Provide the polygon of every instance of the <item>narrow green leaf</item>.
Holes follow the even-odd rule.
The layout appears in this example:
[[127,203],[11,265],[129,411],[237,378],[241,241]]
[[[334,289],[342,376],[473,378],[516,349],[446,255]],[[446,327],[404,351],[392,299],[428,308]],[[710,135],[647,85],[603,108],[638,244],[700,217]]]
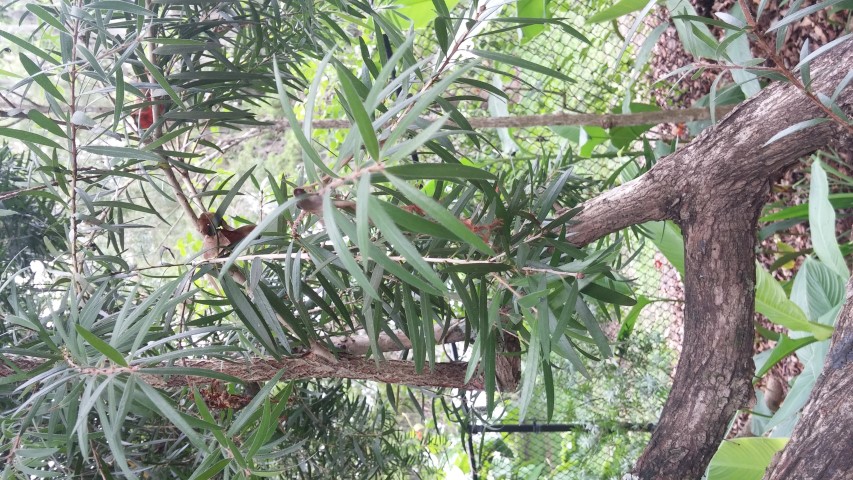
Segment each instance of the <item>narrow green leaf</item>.
[[255,166],[252,166],[247,170],[229,190],[227,194],[220,204],[215,213],[220,218],[224,218],[229,205],[239,192],[239,190],[248,178],[250,178]]
[[25,8],[46,23],[52,26],[63,33],[69,33],[65,27],[60,21],[60,20],[44,7],[37,4],[30,3],[25,5]]
[[119,67],[114,69],[113,80],[116,88],[115,93],[115,103],[112,130],[116,130],[121,120],[124,103],[125,89],[124,74],[122,68]]
[[446,292],[446,287],[444,283],[438,275],[427,262],[423,260],[422,255],[403,235],[390,218],[381,207],[378,201],[372,197],[368,197],[368,210],[370,217],[382,233],[394,247],[406,260],[409,264],[437,289],[441,292]]
[[66,103],[66,101],[55,85],[51,81],[48,77],[28,56],[23,53],[19,53],[19,58],[22,65],[28,74],[38,85],[44,89],[47,94],[55,98],[63,103]]
[[[370,228],[368,213],[368,209],[358,208],[356,211],[356,242],[361,252],[363,252],[362,260],[362,264],[365,270],[367,270],[369,261]],[[370,188],[371,174],[367,172],[359,178],[356,197],[357,204],[368,205],[371,199]]]
[[81,149],[97,155],[114,158],[135,159],[159,162],[164,159],[156,153],[141,150],[136,148],[111,146],[86,146]]
[[479,57],[507,64],[523,69],[541,73],[554,78],[562,80],[569,83],[575,83],[574,79],[559,71],[512,55],[496,52],[473,49],[471,52]]
[[590,283],[581,290],[582,293],[591,297],[605,302],[623,306],[634,306],[637,302],[632,298],[596,283]]
[[116,364],[126,367],[129,366],[124,356],[106,342],[87,330],[81,325],[77,324],[75,327],[77,331],[89,344]]
[[774,135],[762,145],[764,147],[793,133],[799,132],[800,130],[804,130],[829,121],[829,118],[813,118],[810,120],[805,120],[790,126]]
[[363,290],[366,294],[377,300],[380,299],[379,295],[371,285],[370,282],[347,247],[342,235],[338,227],[339,222],[348,222],[332,203],[331,196],[327,193],[323,195],[323,216],[326,223],[327,233],[338,256],[344,266],[356,282]]
[[[172,100],[174,104],[182,109],[186,110],[186,106],[179,95],[173,88],[158,67],[151,63],[147,57],[143,49],[141,47],[137,49],[137,57],[143,64],[148,72],[155,80],[161,88],[163,88]],[[117,0],[116,3],[126,3]],[[103,4],[107,2],[99,2]]]
[[468,243],[476,249],[488,255],[494,255],[493,251],[489,245],[485,243],[482,238],[473,232],[459,220],[456,216],[434,200],[410,185],[405,181],[394,176],[386,174],[393,185],[411,200],[427,214],[434,218],[439,223],[465,242]]
[[238,285],[228,274],[220,277],[221,284],[224,292],[232,304],[234,311],[248,329],[272,355],[277,355],[277,344],[273,339],[267,327],[255,309],[254,305],[249,300]]
[[232,247],[232,252],[229,256],[227,262],[222,266],[220,279],[236,261],[240,254],[272,224],[277,221],[279,216],[287,210],[293,207],[299,201],[295,196],[285,202],[277,206],[272,212],[268,213],[246,237],[238,244]]
[[386,141],[387,144],[395,144],[398,139],[407,133],[409,126],[413,124],[428,108],[440,95],[444,94],[452,83],[476,66],[479,62],[471,62],[463,66],[458,67],[450,72],[446,77],[434,85],[431,89],[416,96],[418,98],[411,107],[410,111],[398,122]]
[[847,40],[853,36],[853,34],[848,34],[840,37],[822,46],[808,54],[803,58],[801,56],[800,62],[792,70],[796,70],[806,65],[811,61],[821,55],[827,52],[832,48],[841,43]]
[[345,67],[340,62],[336,62],[336,68],[338,72],[338,78],[342,87],[345,100],[351,114],[361,136],[362,140],[369,155],[377,162],[381,160],[379,143],[369,115],[361,98],[352,82],[351,75],[344,71]]
[[767,30],[768,33],[772,32],[780,28],[790,24],[806,16],[841,2],[844,0],[828,0],[802,9],[801,9],[787,15],[780,21],[771,25]]
[[21,130],[5,127],[0,127],[0,137],[6,137],[47,146],[53,148],[63,149],[59,144],[48,138],[41,135]]
[[[483,169],[466,165],[449,163],[410,163],[412,164],[398,165],[386,168],[382,171],[406,180],[415,180],[432,179],[445,180],[453,182],[459,182],[467,180],[476,180],[497,181],[497,177],[493,174]],[[373,177],[373,182],[385,181],[385,177],[380,174]]]
[[[538,368],[541,364],[540,355],[540,344],[538,335],[531,334],[523,370],[524,374],[519,401],[519,421],[523,421],[526,417],[528,411],[531,404],[534,391],[535,381],[538,376]],[[536,329],[535,318],[531,326],[532,331]],[[529,323],[533,317],[526,317]]]
[[[51,55],[43,50],[37,47],[31,42],[26,41],[6,31],[0,30],[0,37],[6,38],[6,39],[23,49],[54,65],[60,65],[61,62]],[[28,4],[27,8],[35,5],[32,4]]]
[[35,109],[32,109],[27,112],[28,117],[39,126],[52,134],[65,139],[67,138],[65,131],[52,119]]
[[320,179],[315,170],[319,169],[334,179],[338,176],[325,165],[321,158],[305,134],[300,123],[297,119],[292,107],[282,80],[277,61],[274,55],[273,60],[273,64],[276,84],[279,100],[286,118],[290,124],[292,130],[303,151],[303,162],[305,166],[306,174],[311,182],[318,182]]
[[171,120],[188,120],[192,121],[197,120],[235,120],[251,118],[252,114],[250,112],[240,111],[177,111],[171,110],[162,115],[163,118]]
[[280,379],[284,373],[284,370],[279,370],[264,386],[254,397],[248,405],[242,409],[229,428],[226,434],[230,437],[240,434],[247,425],[251,422],[258,412],[258,409],[268,402],[268,398],[273,388],[278,384]]
[[189,125],[184,127],[173,129],[165,133],[160,137],[150,143],[146,144],[142,149],[148,151],[157,151],[157,149],[170,141],[197,127]]
[[204,468],[200,467],[190,478],[190,480],[207,480],[216,476],[221,472],[231,463],[231,459],[226,458],[218,461],[212,465],[208,468]]
[[171,423],[187,436],[187,438],[195,447],[203,452],[208,450],[206,443],[201,435],[193,429],[184,417],[175,408],[170,401],[165,398],[161,393],[142,380],[138,384],[143,393],[154,405]]
[[602,356],[606,358],[612,356],[612,352],[606,335],[603,333],[597,320],[587,305],[579,295],[576,301],[575,308],[576,312],[594,341]]
[[134,15],[149,16],[156,16],[155,12],[152,11],[139,6],[135,3],[119,0],[104,0],[102,1],[94,2],[87,5],[83,8],[90,9],[95,9],[119,11],[129,13]]

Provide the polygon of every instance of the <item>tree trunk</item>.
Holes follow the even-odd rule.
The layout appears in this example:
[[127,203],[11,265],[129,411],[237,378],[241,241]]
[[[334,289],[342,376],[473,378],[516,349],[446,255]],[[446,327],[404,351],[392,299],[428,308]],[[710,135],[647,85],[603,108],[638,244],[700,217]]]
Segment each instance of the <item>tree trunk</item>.
[[[700,479],[722,439],[728,423],[738,409],[750,406],[753,396],[751,384],[754,295],[754,246],[758,215],[771,182],[802,157],[835,141],[853,142],[840,125],[829,122],[790,134],[765,146],[772,136],[795,124],[822,116],[822,110],[802,93],[789,84],[774,84],[741,105],[686,147],[665,158],[644,175],[586,203],[571,231],[577,245],[583,245],[628,226],[652,220],[672,219],[680,224],[685,235],[685,285],[686,299],[684,343],[673,386],[652,439],[633,470],[636,479]],[[830,96],[848,70],[841,67],[853,64],[853,41],[848,40],[812,64],[813,91]],[[836,100],[845,112],[853,111],[853,88],[846,88]]]
[[777,454],[767,471],[765,479],[770,480],[796,479],[800,480],[837,479],[853,479],[853,393],[853,278],[847,285],[846,303],[838,319],[830,350],[826,358],[823,371],[817,381],[789,443],[783,451]]

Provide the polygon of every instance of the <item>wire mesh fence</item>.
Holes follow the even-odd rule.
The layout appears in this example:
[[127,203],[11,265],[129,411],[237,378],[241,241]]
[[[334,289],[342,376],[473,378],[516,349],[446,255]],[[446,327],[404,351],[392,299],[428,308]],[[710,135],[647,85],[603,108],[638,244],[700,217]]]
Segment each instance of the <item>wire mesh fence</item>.
[[[624,259],[641,250],[620,272],[630,279],[635,294],[649,301],[639,311],[632,334],[618,342],[620,327],[632,309],[626,306],[618,317],[597,311],[605,332],[616,345],[614,358],[590,363],[589,379],[572,372],[554,355],[555,373],[556,396],[550,421],[544,393],[537,394],[522,423],[511,397],[490,419],[472,398],[467,424],[462,427],[470,458],[470,478],[489,479],[546,478],[558,479],[620,478],[630,467],[646,445],[667,396],[680,347],[683,291],[678,273],[650,243],[636,237],[624,250]],[[624,41],[614,24],[588,24],[585,20],[601,6],[594,0],[575,2],[565,0],[552,2],[552,14],[575,28],[590,40],[588,45],[559,27],[548,29],[528,42],[517,46],[522,56],[578,79],[576,83],[566,83],[535,73],[524,73],[521,78],[501,87],[510,95],[503,112],[490,107],[492,114],[526,115],[547,112],[612,113],[622,102],[635,77],[631,44],[623,54]],[[537,127],[512,130],[512,135],[498,131],[493,134],[505,155],[529,155],[533,162],[567,153],[573,132],[566,128]],[[575,163],[577,174],[603,182],[629,158],[613,152],[593,149]],[[635,99],[646,94],[633,87]]]

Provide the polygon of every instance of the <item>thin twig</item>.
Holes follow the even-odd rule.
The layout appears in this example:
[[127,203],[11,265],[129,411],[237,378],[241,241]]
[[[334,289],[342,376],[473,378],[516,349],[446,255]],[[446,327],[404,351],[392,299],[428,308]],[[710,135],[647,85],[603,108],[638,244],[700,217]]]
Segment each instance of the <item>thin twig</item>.
[[853,134],[853,124],[851,124],[839,116],[829,107],[823,104],[823,102],[802,83],[799,78],[785,67],[784,61],[776,51],[774,47],[768,44],[762,32],[760,32],[757,23],[750,10],[745,0],[738,0],[746,21],[753,33],[759,48],[775,63],[775,71],[786,77],[787,80],[805,95],[830,118],[847,130],[848,134]]
[[[83,287],[81,282],[82,266],[78,258],[77,240],[78,240],[77,200],[78,162],[78,149],[77,126],[72,122],[76,111],[77,93],[77,64],[70,66],[69,79],[70,102],[69,107],[69,118],[70,140],[70,196],[69,200],[70,216],[70,230],[69,247],[71,258],[72,283],[76,292],[80,293]],[[80,19],[75,19],[73,28],[71,53],[76,56]]]

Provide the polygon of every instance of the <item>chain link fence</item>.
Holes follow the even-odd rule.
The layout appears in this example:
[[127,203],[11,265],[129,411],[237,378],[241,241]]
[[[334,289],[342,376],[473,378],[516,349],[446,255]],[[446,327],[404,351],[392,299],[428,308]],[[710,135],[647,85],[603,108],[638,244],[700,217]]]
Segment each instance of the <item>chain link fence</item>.
[[[620,327],[633,308],[627,307],[617,316],[598,313],[606,334],[616,343],[615,357],[599,362],[589,362],[590,379],[572,372],[553,355],[556,395],[553,415],[549,422],[544,394],[537,395],[521,424],[511,396],[505,404],[510,406],[487,419],[476,399],[470,399],[468,424],[463,426],[463,436],[470,458],[471,479],[501,479],[544,478],[573,480],[622,478],[645,447],[668,394],[681,343],[681,319],[683,292],[678,273],[649,241],[634,236],[624,249],[625,260],[640,250],[620,272],[629,279],[636,295],[650,302],[640,309],[632,333],[618,343]],[[595,0],[576,2],[562,0],[551,3],[553,17],[568,23],[588,38],[588,45],[561,28],[553,27],[517,47],[516,55],[562,72],[578,81],[570,84],[540,74],[524,72],[521,78],[501,87],[511,97],[505,105],[491,108],[490,114],[528,115],[552,112],[611,113],[620,108],[627,89],[638,99],[648,95],[632,83],[639,75],[633,71],[632,59],[636,45],[631,44],[622,52],[625,42],[615,23],[587,24],[585,18],[604,7]],[[493,133],[505,156],[526,155],[533,159],[547,159],[566,152],[577,129],[534,127]],[[577,174],[603,182],[629,158],[594,148],[576,161]]]

